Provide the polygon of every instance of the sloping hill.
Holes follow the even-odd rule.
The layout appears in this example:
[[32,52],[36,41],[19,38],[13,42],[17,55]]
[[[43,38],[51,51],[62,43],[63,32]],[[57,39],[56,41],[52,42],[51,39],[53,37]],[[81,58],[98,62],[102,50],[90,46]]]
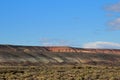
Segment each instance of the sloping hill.
[[[21,46],[5,45],[0,45],[0,65],[30,65],[35,64],[33,65],[50,64],[84,64],[82,63],[86,64],[101,65],[101,64],[105,65],[103,64],[114,65],[120,65],[120,57],[119,50],[107,50],[107,53],[105,50],[97,49],[98,50],[94,49],[86,49],[66,47],[47,47],[31,46]],[[97,52],[98,51],[100,52]],[[118,53],[115,53],[116,52]]]

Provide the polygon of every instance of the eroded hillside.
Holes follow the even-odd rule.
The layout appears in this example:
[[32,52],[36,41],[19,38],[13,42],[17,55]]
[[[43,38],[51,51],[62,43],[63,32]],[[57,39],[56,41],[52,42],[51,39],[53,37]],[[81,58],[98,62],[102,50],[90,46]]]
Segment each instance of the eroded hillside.
[[36,65],[45,64],[82,64],[80,63],[89,64],[95,64],[93,65],[99,64],[103,64],[116,65],[120,65],[120,50],[110,49],[112,50],[108,49],[88,49],[76,48],[63,46],[57,47],[59,46],[55,47],[47,47],[31,46],[21,46],[5,45],[0,45],[0,65],[10,64],[15,65],[17,64],[22,65],[28,65],[32,64]]

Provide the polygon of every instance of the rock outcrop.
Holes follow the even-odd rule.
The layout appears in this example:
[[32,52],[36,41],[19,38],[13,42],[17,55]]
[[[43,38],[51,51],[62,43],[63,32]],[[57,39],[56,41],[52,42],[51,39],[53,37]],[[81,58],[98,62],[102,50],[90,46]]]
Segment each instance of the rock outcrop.
[[120,50],[118,49],[90,49],[78,48],[63,46],[49,46],[45,47],[39,46],[23,46],[7,45],[0,45],[0,65],[10,64],[14,65],[17,64],[21,65],[26,64],[34,64],[38,65],[43,64],[82,64],[80,63],[89,64],[103,64],[116,65],[120,65]]
[[64,46],[21,46],[7,45],[0,45],[0,51],[13,52],[55,52],[66,53],[64,52],[68,53],[66,52],[71,53],[71,52],[74,53],[98,53],[113,54],[120,54],[120,49],[91,49],[79,48]]

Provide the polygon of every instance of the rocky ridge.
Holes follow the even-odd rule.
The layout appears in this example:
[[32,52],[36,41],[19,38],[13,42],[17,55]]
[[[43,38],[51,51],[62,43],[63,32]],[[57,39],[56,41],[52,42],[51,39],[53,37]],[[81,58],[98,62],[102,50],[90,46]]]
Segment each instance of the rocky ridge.
[[120,50],[118,49],[89,49],[79,48],[64,46],[24,46],[8,45],[0,45],[0,65],[10,64],[15,65],[17,64],[22,65],[28,65],[33,64],[37,65],[44,64],[91,64],[98,65],[96,64],[102,65],[100,64],[116,65],[120,65]]

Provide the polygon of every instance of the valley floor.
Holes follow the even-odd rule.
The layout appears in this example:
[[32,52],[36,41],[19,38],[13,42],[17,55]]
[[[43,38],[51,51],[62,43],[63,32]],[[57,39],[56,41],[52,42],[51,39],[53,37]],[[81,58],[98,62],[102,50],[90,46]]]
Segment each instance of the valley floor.
[[120,80],[120,67],[116,67],[100,66],[84,65],[75,65],[77,66],[73,65],[45,65],[43,66],[7,66],[7,67],[5,66],[1,66],[0,69],[0,80]]

